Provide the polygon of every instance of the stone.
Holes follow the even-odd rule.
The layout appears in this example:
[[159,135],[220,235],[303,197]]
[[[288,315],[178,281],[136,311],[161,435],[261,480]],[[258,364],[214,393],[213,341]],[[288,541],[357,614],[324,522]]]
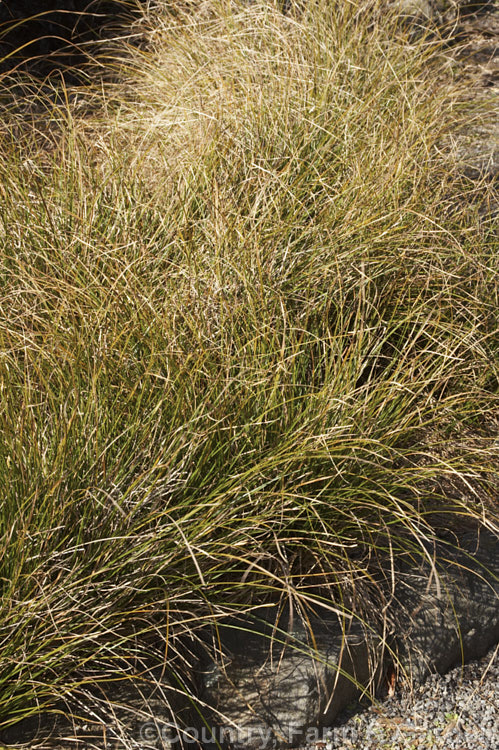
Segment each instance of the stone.
[[387,611],[386,630],[377,632],[355,618],[342,617],[327,607],[314,608],[306,620],[284,608],[267,606],[244,618],[235,618],[220,625],[212,635],[211,652],[218,655],[200,668],[202,702],[213,709],[233,748],[261,748],[301,744],[311,727],[324,730],[345,707],[363,691],[382,693],[389,675],[412,686],[420,683],[432,671],[444,672],[464,660],[481,657],[499,638],[499,543],[495,534],[483,532],[463,534],[458,548],[442,541],[428,546],[421,560],[399,559],[395,573],[396,586]]
[[304,739],[307,729],[311,727],[326,727],[335,715],[357,696],[361,687],[371,685],[374,690],[379,680],[382,660],[382,640],[361,623],[334,613],[327,607],[314,607],[305,620],[286,606],[280,612],[277,605],[259,608],[253,615],[234,619],[219,626],[213,634],[213,652],[218,641],[222,646],[216,659],[204,665],[202,698],[218,715],[218,720],[225,728],[232,747],[270,747],[276,744],[293,745]]
[[[367,624],[348,614],[342,615],[326,603],[311,606],[303,617],[289,606],[265,605],[244,615],[232,616],[205,630],[203,648],[187,649],[192,658],[193,682],[185,695],[164,665],[155,667],[147,678],[100,685],[93,700],[89,690],[85,700],[93,717],[102,724],[102,740],[97,741],[95,725],[79,728],[78,735],[96,747],[107,747],[107,740],[120,737],[126,726],[128,735],[152,747],[193,750],[219,750],[220,746],[238,750],[264,750],[271,747],[294,747],[326,738],[339,713],[363,693],[382,695],[393,682],[414,688],[433,672],[443,673],[462,662],[483,656],[499,639],[499,536],[483,531],[463,533],[458,543],[442,540],[427,544],[411,559],[407,555],[398,559],[394,569],[395,586],[390,600],[387,590],[385,629],[374,619]],[[0,741],[25,742],[33,730],[28,719],[1,736]],[[57,726],[50,728],[51,716],[45,717],[46,733],[68,738],[73,730],[58,716]],[[62,739],[56,748],[69,750],[69,743]],[[38,741],[45,733],[35,726]],[[193,689],[197,699],[188,698]]]
[[[482,657],[499,639],[499,541],[495,535],[484,531],[478,535],[471,533],[464,534],[458,548],[440,543],[432,550],[428,549],[428,558],[418,566],[399,571],[394,600],[393,626],[397,629],[395,648],[400,667],[408,682],[419,685],[430,672],[443,673],[461,662]],[[435,566],[432,573],[431,557]]]

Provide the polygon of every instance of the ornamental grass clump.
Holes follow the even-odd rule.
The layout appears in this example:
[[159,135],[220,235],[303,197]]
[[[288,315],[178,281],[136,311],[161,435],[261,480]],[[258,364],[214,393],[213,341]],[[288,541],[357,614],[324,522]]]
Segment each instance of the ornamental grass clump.
[[21,117],[5,83],[0,170],[0,471],[1,487],[0,725],[5,727],[35,712],[61,709],[58,700],[113,681],[148,681],[162,662],[176,690],[194,699],[192,649],[207,623],[227,614],[286,598],[302,609],[319,600],[375,621],[384,595],[378,576],[403,554],[420,557],[438,535],[483,525],[497,532],[498,247],[491,227],[467,195],[475,189],[456,173],[440,142],[465,117],[442,50],[435,40],[410,38],[392,17],[380,17],[376,3],[306,2],[284,13],[277,3],[161,2],[132,31],[144,44],[109,43],[91,68],[101,83],[50,96],[50,83],[31,94]]

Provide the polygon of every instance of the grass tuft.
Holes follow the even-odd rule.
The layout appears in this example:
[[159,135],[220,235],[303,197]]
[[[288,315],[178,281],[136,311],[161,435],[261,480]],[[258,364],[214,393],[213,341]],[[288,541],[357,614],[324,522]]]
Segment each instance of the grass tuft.
[[423,556],[426,542],[442,534],[482,524],[497,532],[498,303],[496,238],[470,199],[475,187],[457,175],[439,144],[466,118],[440,42],[412,38],[388,15],[379,20],[378,3],[305,2],[285,13],[278,3],[158,2],[133,31],[147,41],[139,47],[117,41],[100,60],[102,83],[71,91],[25,81],[26,109],[14,108],[7,78],[0,99],[5,114],[0,147],[0,483],[3,488],[0,518],[0,726],[5,727],[95,683],[141,675],[161,658],[187,687],[193,667],[185,653],[186,637],[199,637],[205,624],[227,613],[287,597],[304,606],[316,596],[369,620],[380,595],[376,574],[405,552]]

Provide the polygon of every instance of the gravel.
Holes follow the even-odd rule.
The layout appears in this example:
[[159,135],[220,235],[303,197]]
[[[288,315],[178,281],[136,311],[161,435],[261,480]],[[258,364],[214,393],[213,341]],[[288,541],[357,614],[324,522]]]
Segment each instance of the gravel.
[[350,707],[320,741],[307,746],[319,750],[382,750],[422,749],[433,750],[499,750],[499,645],[483,658],[455,668],[443,675],[434,674],[413,691],[398,689],[393,695],[374,705],[365,708],[359,703]]

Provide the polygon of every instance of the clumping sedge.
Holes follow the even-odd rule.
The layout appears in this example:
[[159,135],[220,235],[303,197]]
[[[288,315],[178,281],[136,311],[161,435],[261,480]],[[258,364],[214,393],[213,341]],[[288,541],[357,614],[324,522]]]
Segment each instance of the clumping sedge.
[[0,588],[0,728],[33,714],[77,708],[87,719],[84,696],[135,680],[141,686],[168,674],[177,691],[196,697],[193,658],[205,625],[229,613],[283,598],[303,612],[317,599],[375,621],[388,594],[378,576],[404,551],[418,558],[428,540],[482,525],[498,531],[498,247],[492,224],[479,208],[491,188],[461,176],[452,155],[452,132],[482,113],[467,102],[439,39],[412,35],[377,2],[320,0],[293,4],[215,0],[163,1],[145,6],[127,38],[108,40],[89,61],[79,87],[6,74],[1,80],[0,194]]

